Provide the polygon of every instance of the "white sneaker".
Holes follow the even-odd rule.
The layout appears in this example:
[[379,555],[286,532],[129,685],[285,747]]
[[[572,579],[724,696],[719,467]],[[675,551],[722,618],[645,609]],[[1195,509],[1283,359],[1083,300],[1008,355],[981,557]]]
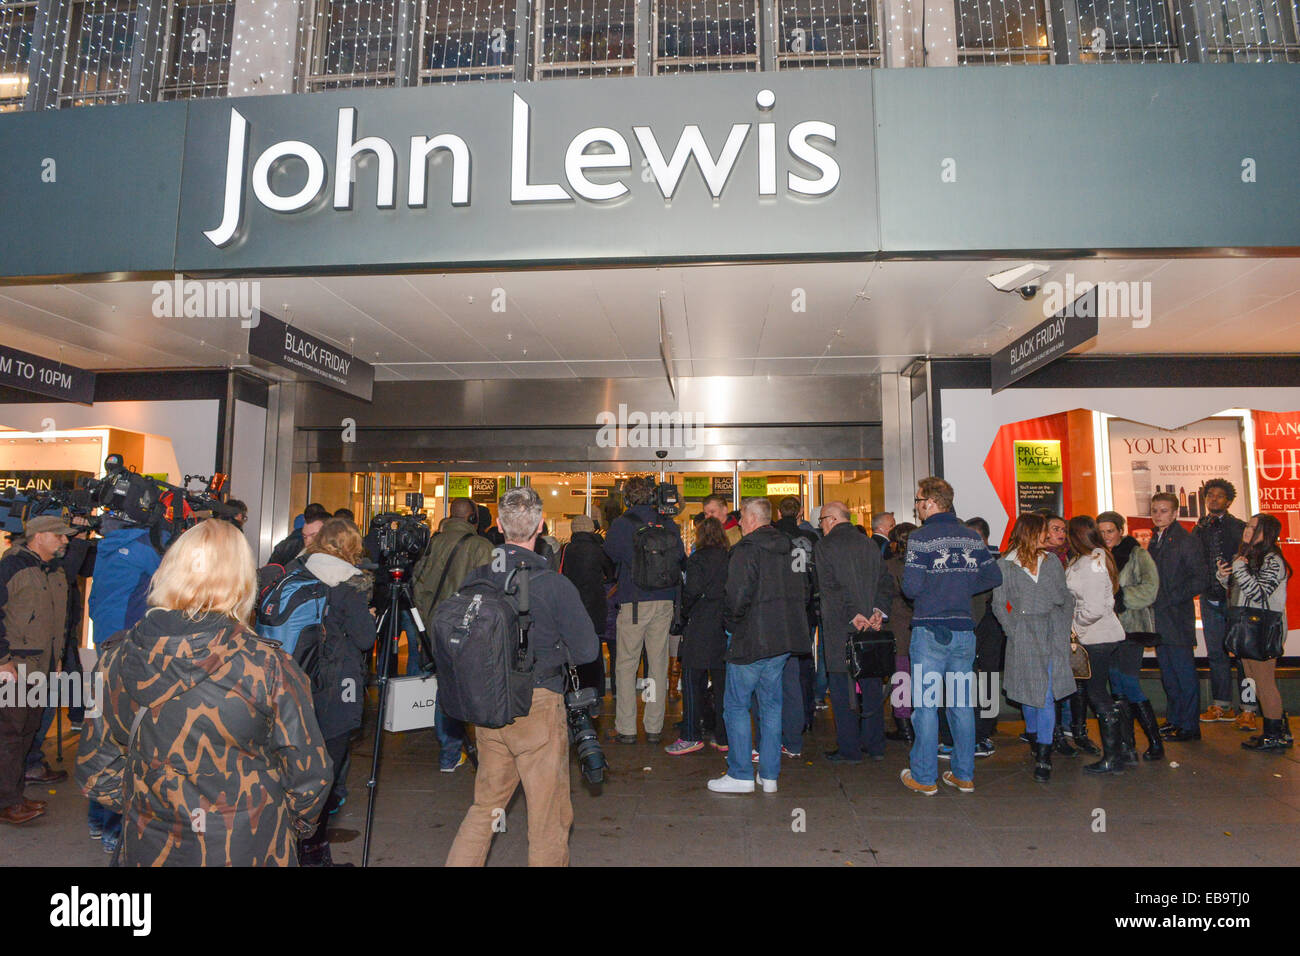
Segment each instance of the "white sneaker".
[[708,789],[713,792],[726,793],[753,793],[756,787],[753,780],[742,780],[734,778],[729,775],[722,776],[708,781]]
[[768,780],[761,777],[761,775],[756,775],[757,783],[761,788],[764,793],[776,793],[778,790],[778,782],[775,780]]

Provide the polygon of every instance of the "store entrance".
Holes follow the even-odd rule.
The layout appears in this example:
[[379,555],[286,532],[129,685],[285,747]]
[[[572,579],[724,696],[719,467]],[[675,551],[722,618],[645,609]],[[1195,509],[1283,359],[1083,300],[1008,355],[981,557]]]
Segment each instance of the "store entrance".
[[375,515],[387,512],[412,513],[408,494],[423,494],[422,511],[434,531],[446,515],[450,499],[464,496],[487,508],[495,523],[498,499],[510,488],[526,484],[534,488],[542,499],[547,531],[562,543],[570,539],[572,518],[589,514],[602,530],[626,508],[619,488],[631,476],[646,475],[677,485],[683,508],[676,518],[689,552],[695,535],[692,516],[702,511],[704,498],[717,493],[727,499],[730,510],[739,510],[740,502],[750,497],[768,497],[775,515],[782,498],[796,497],[805,519],[823,502],[840,500],[848,507],[853,522],[869,526],[872,516],[884,508],[883,473],[860,461],[856,467],[830,469],[810,467],[808,461],[709,461],[683,467],[681,463],[629,462],[624,470],[600,470],[555,462],[552,470],[513,471],[501,468],[470,471],[435,465],[407,471],[312,472],[295,476],[294,499],[298,512],[310,501],[319,502],[331,511],[348,507],[364,530]]

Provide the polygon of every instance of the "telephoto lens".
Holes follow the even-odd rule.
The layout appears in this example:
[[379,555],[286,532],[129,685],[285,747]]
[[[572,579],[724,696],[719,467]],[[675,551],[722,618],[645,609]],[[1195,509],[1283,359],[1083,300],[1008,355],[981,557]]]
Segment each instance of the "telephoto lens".
[[599,701],[594,688],[589,687],[570,692],[565,696],[570,742],[576,747],[581,771],[588,783],[595,785],[603,783],[604,771],[607,765],[592,718],[593,711],[599,707]]

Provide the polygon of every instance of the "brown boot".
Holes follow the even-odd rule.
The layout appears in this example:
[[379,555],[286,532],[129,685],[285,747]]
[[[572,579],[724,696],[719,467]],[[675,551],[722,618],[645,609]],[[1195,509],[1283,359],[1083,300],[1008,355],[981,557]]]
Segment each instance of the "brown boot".
[[669,694],[668,701],[675,701],[680,698],[679,685],[682,674],[681,662],[679,658],[671,658],[668,676]]
[[46,811],[39,809],[30,809],[22,803],[0,810],[0,822],[12,824],[24,824],[42,815]]
[[32,800],[24,798],[21,805],[25,809],[36,810],[44,813],[48,805],[46,801],[38,800]]

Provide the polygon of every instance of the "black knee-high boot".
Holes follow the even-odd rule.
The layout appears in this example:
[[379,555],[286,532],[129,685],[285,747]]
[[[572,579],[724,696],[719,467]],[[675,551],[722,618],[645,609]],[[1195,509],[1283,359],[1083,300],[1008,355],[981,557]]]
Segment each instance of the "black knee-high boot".
[[1076,689],[1075,693],[1070,696],[1071,716],[1071,728],[1074,746],[1085,753],[1096,755],[1100,752],[1096,745],[1092,743],[1087,734],[1087,697],[1082,691]]

